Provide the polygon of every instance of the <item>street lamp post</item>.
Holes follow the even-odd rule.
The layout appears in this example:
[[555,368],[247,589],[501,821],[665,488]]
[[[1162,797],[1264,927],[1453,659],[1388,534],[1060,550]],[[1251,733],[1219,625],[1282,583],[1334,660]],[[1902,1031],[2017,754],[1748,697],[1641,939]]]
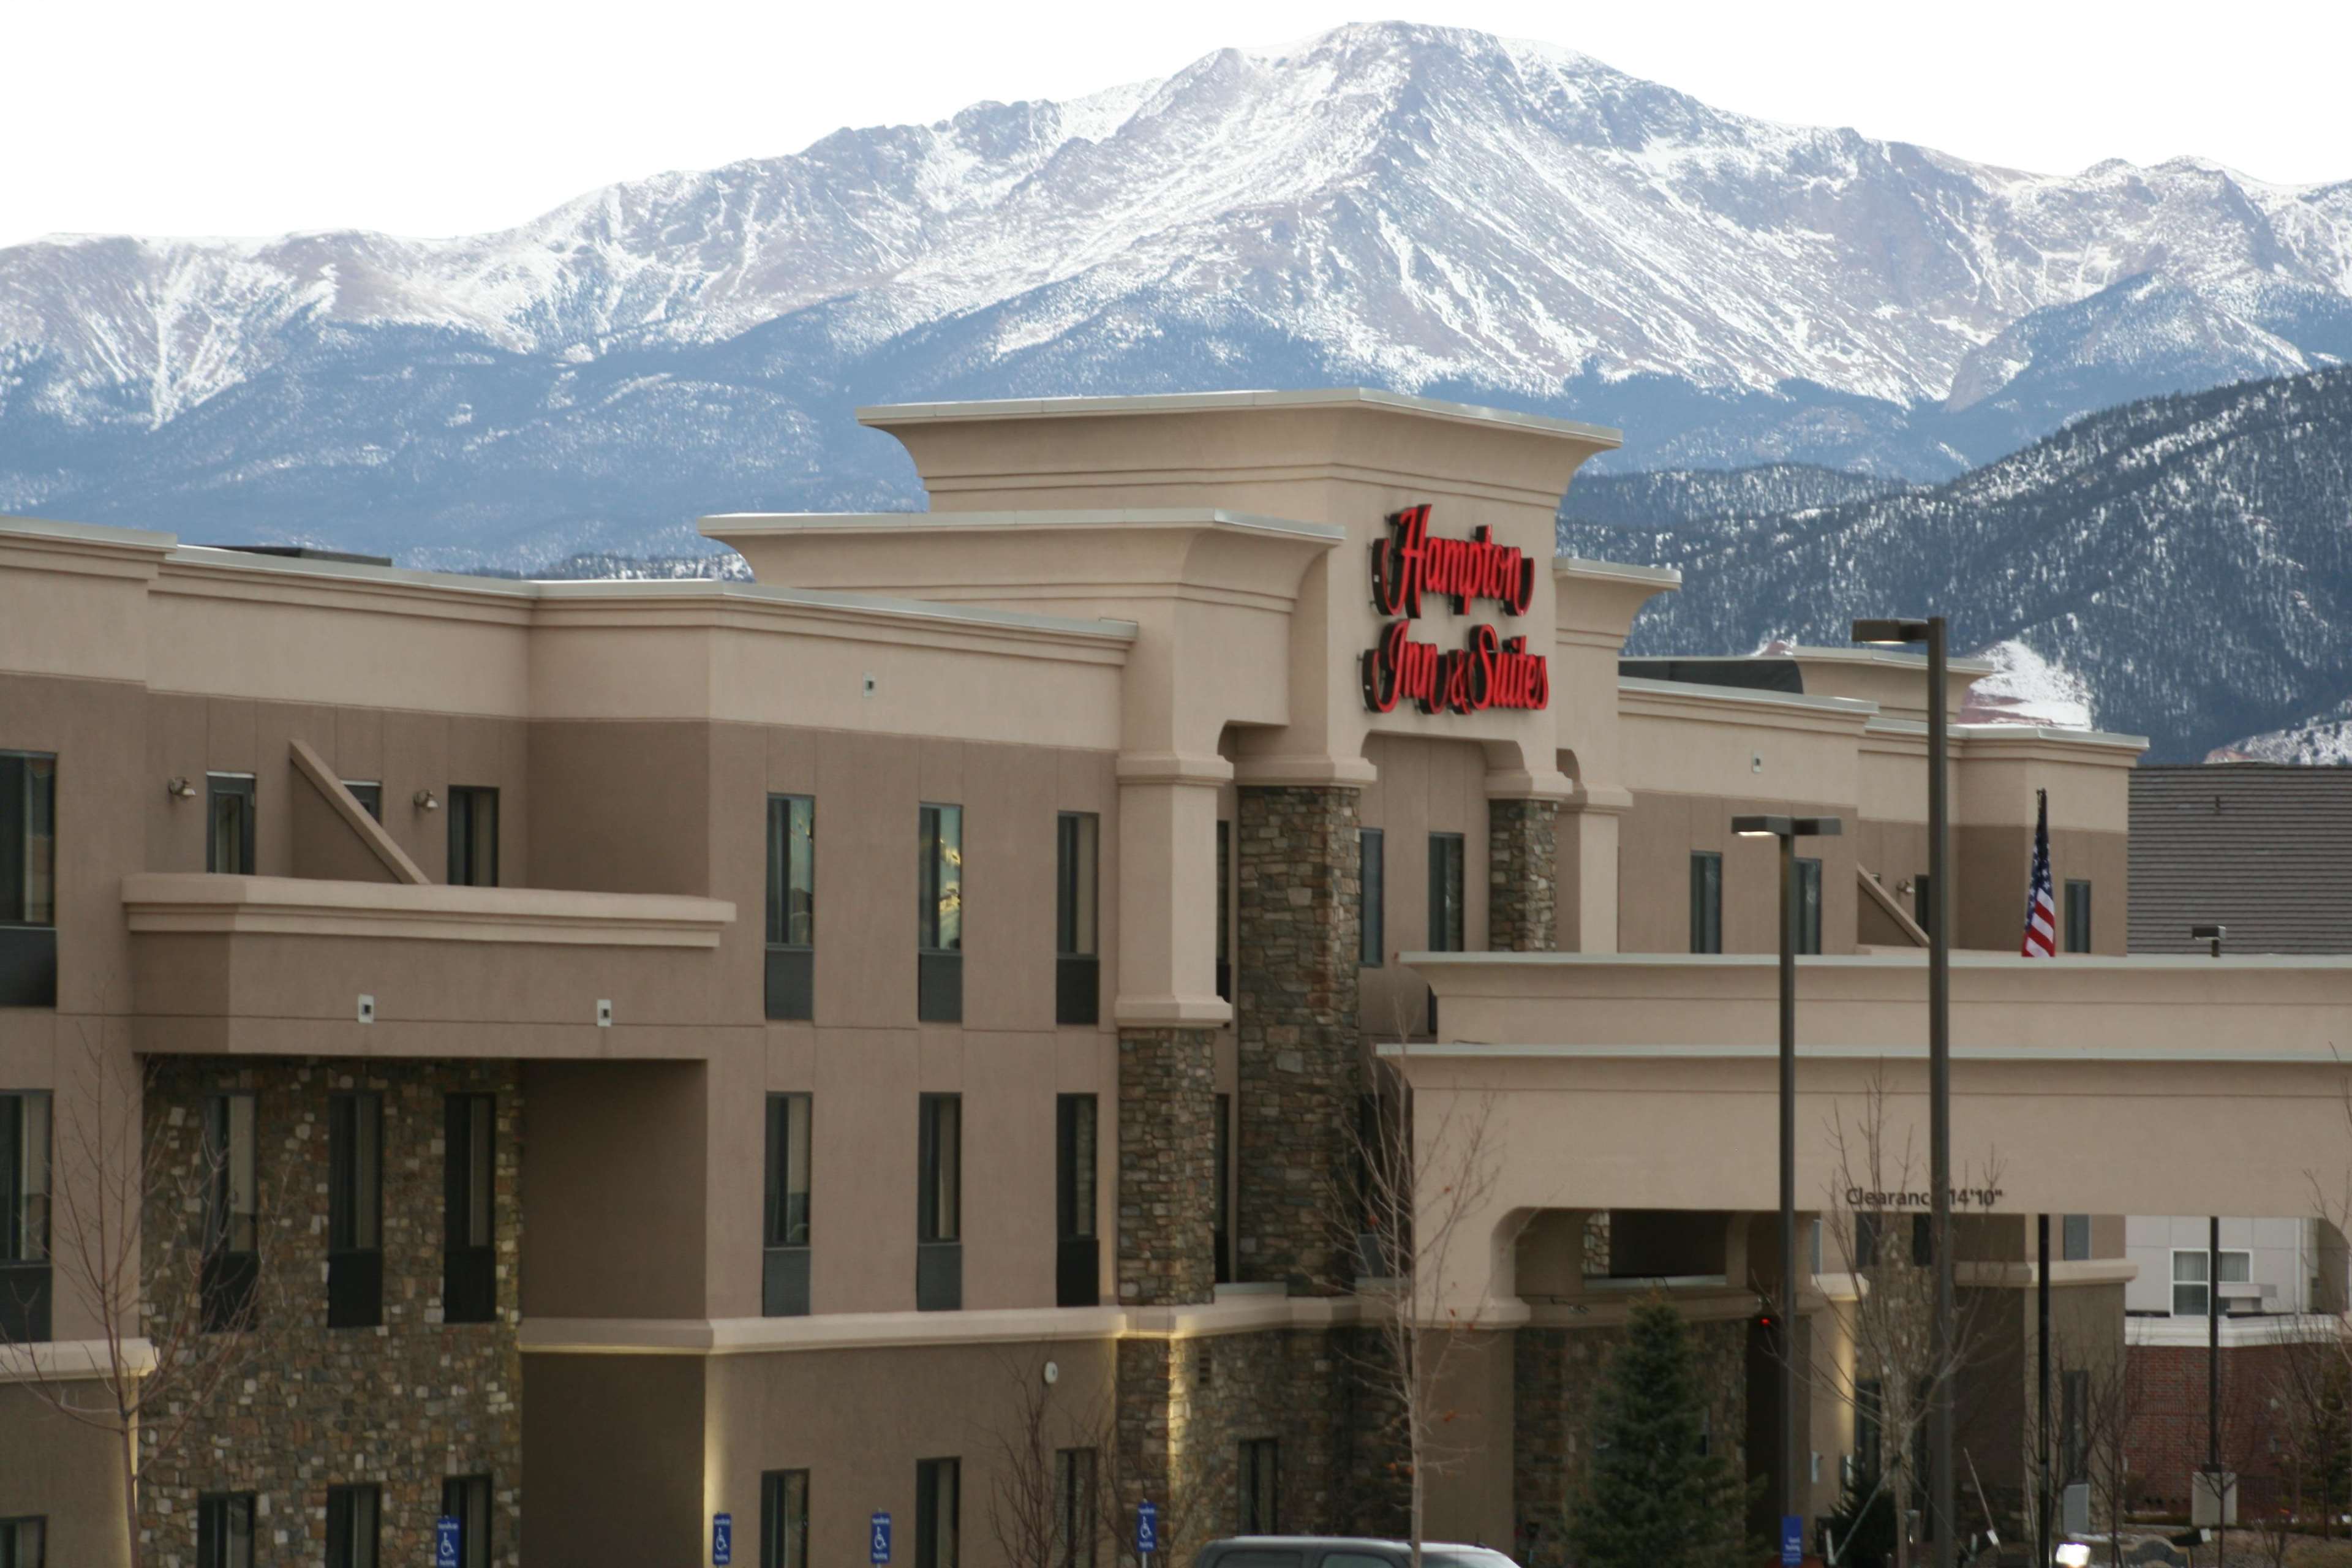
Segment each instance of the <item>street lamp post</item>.
[[1926,645],[1927,686],[1928,814],[1929,1066],[1931,1244],[1936,1277],[1932,1346],[1934,1373],[1930,1387],[1931,1504],[1934,1568],[1954,1568],[1956,1507],[1952,1374],[1956,1336],[1953,1259],[1950,1243],[1949,880],[1948,873],[1948,628],[1945,617],[1855,619],[1851,632],[1856,644]]
[[1794,849],[1798,837],[1839,837],[1843,826],[1840,818],[1742,815],[1732,819],[1732,831],[1740,837],[1778,838],[1780,853],[1779,1041],[1779,1184],[1780,1255],[1780,1511],[1783,1521],[1799,1518],[1797,1470],[1795,1346],[1797,1258],[1795,1211],[1796,1078],[1795,1016],[1795,950],[1800,914]]

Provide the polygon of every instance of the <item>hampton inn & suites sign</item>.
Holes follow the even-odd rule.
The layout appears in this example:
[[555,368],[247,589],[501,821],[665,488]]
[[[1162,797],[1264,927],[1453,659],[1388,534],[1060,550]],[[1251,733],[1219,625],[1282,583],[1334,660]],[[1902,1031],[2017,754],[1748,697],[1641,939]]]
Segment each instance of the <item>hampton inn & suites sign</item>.
[[1467,614],[1474,601],[1490,601],[1509,616],[1524,616],[1533,599],[1535,563],[1522,549],[1493,542],[1487,527],[1477,527],[1467,540],[1435,537],[1429,532],[1430,505],[1423,503],[1389,515],[1386,535],[1370,547],[1370,586],[1373,607],[1391,619],[1361,658],[1362,690],[1368,710],[1391,712],[1401,700],[1412,700],[1423,713],[1468,713],[1492,708],[1542,710],[1549,701],[1549,665],[1545,656],[1527,652],[1525,636],[1502,637],[1490,623],[1471,626],[1462,647],[1447,648],[1412,637],[1427,598],[1449,599],[1454,615]]

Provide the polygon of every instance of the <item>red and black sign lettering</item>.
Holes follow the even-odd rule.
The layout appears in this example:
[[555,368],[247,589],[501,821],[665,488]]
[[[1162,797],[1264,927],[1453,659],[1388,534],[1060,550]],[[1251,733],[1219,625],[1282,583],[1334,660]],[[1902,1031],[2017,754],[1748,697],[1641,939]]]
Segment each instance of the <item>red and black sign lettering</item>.
[[1525,614],[1532,601],[1535,565],[1519,548],[1492,542],[1488,527],[1478,526],[1467,541],[1432,537],[1427,530],[1431,507],[1426,502],[1388,516],[1389,539],[1374,543],[1371,560],[1371,587],[1373,606],[1383,615],[1419,617],[1423,593],[1448,597],[1454,614],[1465,614],[1472,598],[1493,600],[1512,616]]
[[1527,652],[1525,637],[1500,637],[1493,625],[1474,625],[1461,648],[1444,649],[1409,636],[1425,594],[1449,599],[1454,614],[1465,614],[1472,599],[1491,600],[1514,617],[1526,613],[1532,604],[1535,565],[1523,550],[1493,542],[1486,526],[1477,527],[1469,540],[1433,538],[1428,531],[1430,506],[1424,502],[1387,517],[1388,537],[1371,547],[1370,583],[1373,605],[1383,615],[1402,617],[1385,626],[1376,646],[1360,657],[1364,702],[1370,711],[1386,713],[1409,700],[1424,713],[1470,713],[1492,708],[1540,710],[1549,705],[1549,664],[1542,655]]

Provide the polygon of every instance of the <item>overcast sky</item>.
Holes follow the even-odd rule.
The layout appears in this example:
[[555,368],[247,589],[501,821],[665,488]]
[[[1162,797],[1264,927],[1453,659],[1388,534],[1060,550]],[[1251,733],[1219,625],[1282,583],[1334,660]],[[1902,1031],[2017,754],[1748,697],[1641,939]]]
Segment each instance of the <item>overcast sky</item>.
[[1723,107],[1787,122],[1842,125],[2032,171],[2071,172],[2113,155],[2146,163],[2192,153],[2282,184],[2352,179],[2352,120],[2346,113],[2352,4],[2121,5],[2067,0],[1846,4],[1532,4],[1513,0],[1433,0],[1403,12],[1309,0],[958,4],[568,0],[559,7],[467,0],[405,0],[399,5],[131,0],[104,5],[0,0],[6,110],[0,135],[0,246],[54,231],[226,236],[352,226],[425,237],[504,227],[614,180],[795,151],[839,126],[936,120],[975,100],[1069,96],[1172,71],[1213,48],[1285,44],[1343,22],[1399,16],[1565,44]]

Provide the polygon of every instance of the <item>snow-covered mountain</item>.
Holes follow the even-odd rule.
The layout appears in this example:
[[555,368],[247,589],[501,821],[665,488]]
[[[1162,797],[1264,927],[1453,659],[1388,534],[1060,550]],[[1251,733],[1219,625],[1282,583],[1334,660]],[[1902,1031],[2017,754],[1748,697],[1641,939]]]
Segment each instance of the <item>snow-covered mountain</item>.
[[1565,49],[1445,29],[1382,24],[1343,27],[1283,51],[1214,53],[1170,76],[1068,102],[981,103],[939,124],[840,131],[798,153],[606,187],[506,232],[432,242],[341,232],[250,241],[63,237],[0,250],[0,509],[390,550],[410,560],[523,564],[580,550],[676,548],[695,511],[723,507],[911,504],[913,478],[891,443],[850,423],[854,403],[898,398],[1360,382],[1572,414],[1629,429],[1624,467],[1798,461],[1942,479],[2118,399],[2352,359],[2352,184],[2278,187],[2195,160],[2034,175],[1844,131],[1786,127],[1726,112]]

